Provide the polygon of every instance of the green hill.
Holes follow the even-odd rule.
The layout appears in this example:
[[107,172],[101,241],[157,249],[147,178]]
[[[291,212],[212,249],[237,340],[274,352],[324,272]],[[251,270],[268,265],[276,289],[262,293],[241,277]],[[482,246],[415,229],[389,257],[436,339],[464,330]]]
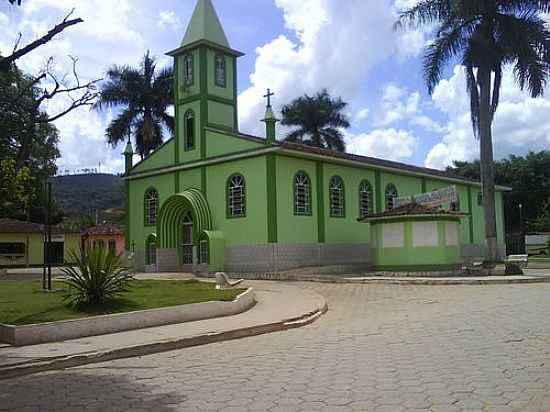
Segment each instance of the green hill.
[[119,176],[107,174],[87,174],[85,175],[75,175],[59,176],[54,179],[53,194],[55,201],[63,211],[68,222],[81,223],[85,226],[96,223],[96,217],[98,223],[105,221],[115,223],[122,223],[124,219],[124,188],[123,181]]

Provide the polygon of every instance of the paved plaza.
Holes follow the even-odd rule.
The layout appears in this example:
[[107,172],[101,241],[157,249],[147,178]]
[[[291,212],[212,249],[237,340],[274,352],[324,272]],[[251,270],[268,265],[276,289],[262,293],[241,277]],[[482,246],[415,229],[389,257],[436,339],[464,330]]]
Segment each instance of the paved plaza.
[[312,325],[293,330],[154,355],[29,376],[1,382],[0,410],[19,411],[250,411],[397,411],[408,410],[448,411],[550,411],[550,284],[470,286],[416,286],[295,283],[325,296],[330,308],[328,313]]

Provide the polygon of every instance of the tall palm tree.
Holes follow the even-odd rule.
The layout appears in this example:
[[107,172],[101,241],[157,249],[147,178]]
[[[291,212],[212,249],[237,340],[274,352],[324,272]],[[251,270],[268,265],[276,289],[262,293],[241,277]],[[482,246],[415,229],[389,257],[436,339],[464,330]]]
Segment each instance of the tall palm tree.
[[122,108],[120,114],[109,125],[106,131],[106,136],[109,143],[114,146],[128,139],[133,136],[138,153],[142,158],[161,145],[164,139],[165,127],[173,136],[174,132],[174,118],[166,112],[173,103],[173,71],[171,67],[162,69],[156,74],[156,60],[147,52],[138,68],[127,66],[113,66],[107,70],[107,81],[102,85],[100,98],[95,107],[99,109],[104,107],[113,108]]
[[400,13],[396,28],[407,26],[413,28],[436,25],[435,39],[426,49],[423,63],[425,79],[430,95],[441,79],[443,69],[449,63],[456,59],[464,66],[467,80],[467,89],[470,94],[472,123],[475,135],[480,141],[481,174],[486,238],[488,250],[487,260],[495,262],[498,254],[496,231],[494,168],[492,133],[492,123],[498,106],[503,70],[506,65],[511,65],[517,83],[522,90],[527,89],[533,98],[543,95],[549,70],[550,35],[540,14],[550,12],[550,0],[422,0],[415,6]]
[[313,96],[306,95],[296,99],[282,108],[282,125],[298,127],[295,130],[289,133],[285,140],[338,151],[345,152],[345,147],[344,138],[341,128],[350,128],[350,123],[346,115],[342,113],[347,105],[341,98],[333,99],[328,93],[326,89]]

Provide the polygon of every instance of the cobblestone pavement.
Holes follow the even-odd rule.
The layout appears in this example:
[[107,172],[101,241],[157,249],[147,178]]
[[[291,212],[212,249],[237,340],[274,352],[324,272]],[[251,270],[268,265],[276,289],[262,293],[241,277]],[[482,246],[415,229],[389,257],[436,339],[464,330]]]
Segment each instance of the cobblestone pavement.
[[397,411],[408,410],[444,411],[550,411],[550,285],[456,286],[415,286],[298,284],[326,295],[330,311],[316,323],[300,329],[137,358],[42,374],[1,382],[0,410],[21,411],[214,411]]

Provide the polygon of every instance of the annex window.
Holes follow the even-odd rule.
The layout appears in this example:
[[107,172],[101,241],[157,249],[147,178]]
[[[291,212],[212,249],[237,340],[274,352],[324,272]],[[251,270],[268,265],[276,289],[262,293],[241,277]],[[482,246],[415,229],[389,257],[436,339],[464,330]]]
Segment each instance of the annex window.
[[359,185],[359,212],[361,219],[367,216],[371,213],[372,209],[373,198],[372,193],[372,187],[370,183],[366,179]]
[[149,265],[155,265],[156,263],[156,258],[157,240],[155,235],[151,235],[147,238],[146,247],[146,264]]
[[312,215],[311,192],[311,184],[309,176],[304,172],[298,172],[295,177],[294,182],[294,211],[295,215]]
[[226,88],[226,70],[225,57],[222,55],[218,54],[215,58],[215,82],[216,86],[222,87]]
[[158,207],[158,193],[155,189],[151,189],[146,192],[145,197],[145,225],[150,226],[156,225],[157,221]]
[[193,111],[190,110],[186,112],[184,117],[185,121],[185,150],[193,150],[195,146],[195,117]]
[[25,243],[21,242],[4,242],[0,244],[0,256],[18,257],[22,257],[26,255],[26,247]]
[[244,177],[237,174],[230,177],[228,181],[227,188],[227,209],[229,217],[244,217],[246,214],[246,185]]
[[194,80],[194,68],[193,55],[189,54],[189,55],[184,56],[184,82],[188,85],[192,84]]
[[331,178],[329,186],[330,212],[331,217],[345,217],[345,203],[344,182],[339,176],[335,176]]
[[385,192],[385,209],[386,211],[390,211],[394,209],[395,207],[395,201],[398,197],[398,193],[397,188],[391,183],[387,185]]

